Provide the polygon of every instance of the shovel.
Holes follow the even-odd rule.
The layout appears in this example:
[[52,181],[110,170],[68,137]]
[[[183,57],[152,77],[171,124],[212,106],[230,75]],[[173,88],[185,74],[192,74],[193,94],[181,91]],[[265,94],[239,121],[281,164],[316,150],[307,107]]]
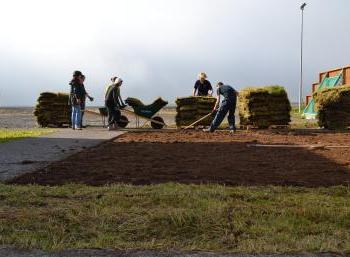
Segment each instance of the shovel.
[[194,126],[203,120],[207,118],[213,114],[213,112],[211,112],[206,115],[202,117],[196,121],[189,125],[184,128],[184,130],[185,130]]

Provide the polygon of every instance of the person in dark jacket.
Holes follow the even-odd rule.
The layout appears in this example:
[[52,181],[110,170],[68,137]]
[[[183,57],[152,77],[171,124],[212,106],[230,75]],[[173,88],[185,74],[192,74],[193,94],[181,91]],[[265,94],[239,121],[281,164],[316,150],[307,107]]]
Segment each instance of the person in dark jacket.
[[75,85],[80,83],[80,80],[83,75],[81,71],[74,71],[73,73],[73,77],[70,82],[69,84],[70,86],[70,91],[68,103],[70,105],[72,105],[73,88],[74,86]]
[[81,116],[80,127],[84,128],[83,123],[83,119],[85,110],[86,102],[86,98],[90,98],[89,99],[91,102],[95,99],[89,95],[86,90],[85,87],[84,83],[86,78],[85,75],[83,75],[81,76],[82,80],[82,88],[84,97],[83,98],[81,104]]
[[84,91],[82,85],[83,83],[82,78],[83,74],[79,71],[75,71],[73,74],[73,78],[70,83],[69,83],[71,87],[70,94],[70,103],[72,107],[71,121],[72,123],[72,129],[81,130],[81,102],[83,101],[84,95]]
[[[229,128],[231,133],[236,131],[235,122],[235,116],[236,102],[238,93],[235,89],[228,85],[224,85],[221,81],[217,85],[217,100],[212,113],[216,113],[215,117],[211,124],[209,129],[205,129],[204,131],[209,132],[214,132],[219,126],[225,117],[228,112],[228,118]],[[225,98],[221,101],[221,105],[219,108],[221,95]]]
[[213,91],[211,84],[207,79],[207,77],[206,73],[202,72],[201,72],[198,77],[199,78],[195,83],[193,92],[193,96],[211,96]]
[[107,109],[108,113],[108,125],[109,123],[108,129],[110,130],[114,130],[118,128],[117,124],[120,119],[121,115],[120,109],[122,109],[126,107],[126,106],[123,101],[120,94],[120,88],[123,82],[124,81],[120,78],[116,78],[112,80],[112,84],[108,86],[105,97],[105,105]]

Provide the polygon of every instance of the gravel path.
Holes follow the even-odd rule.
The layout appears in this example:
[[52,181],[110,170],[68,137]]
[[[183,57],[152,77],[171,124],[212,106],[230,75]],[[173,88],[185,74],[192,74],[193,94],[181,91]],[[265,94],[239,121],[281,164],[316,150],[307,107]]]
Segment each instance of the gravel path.
[[116,137],[125,132],[117,131],[108,131],[104,128],[90,128],[79,131],[75,131],[70,129],[60,129],[53,133],[39,137],[22,139],[0,144],[0,181],[5,181],[13,178],[21,174],[27,173],[46,166],[49,162],[60,160],[85,149],[93,147],[105,141]]
[[[34,128],[39,126],[36,121],[36,117],[33,114],[34,108],[30,107],[14,108],[0,108],[0,128]],[[164,108],[156,115],[160,115],[164,120],[167,125],[175,125],[175,118],[176,112],[175,108]],[[91,126],[102,126],[103,124],[100,116],[91,114],[87,112],[84,116],[84,124]],[[129,119],[130,123],[127,128],[135,127],[135,119],[134,115],[127,115]],[[88,107],[88,109],[92,111],[99,112],[97,107]]]
[[272,255],[264,254],[251,255],[247,254],[225,254],[217,253],[195,252],[179,252],[171,251],[167,252],[149,251],[124,251],[102,250],[66,250],[59,252],[54,252],[50,253],[37,250],[21,250],[13,248],[0,248],[0,257],[203,257],[261,257],[327,257],[344,256],[348,256],[332,253],[328,253],[310,254],[306,253],[300,254],[270,254]]

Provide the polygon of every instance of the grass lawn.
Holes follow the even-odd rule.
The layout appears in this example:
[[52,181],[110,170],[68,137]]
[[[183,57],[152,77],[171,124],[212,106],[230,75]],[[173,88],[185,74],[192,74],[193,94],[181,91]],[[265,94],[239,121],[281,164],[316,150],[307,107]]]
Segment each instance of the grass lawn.
[[49,129],[3,129],[0,128],[0,143],[2,143],[17,139],[29,137],[34,137],[53,132],[55,130]]
[[317,120],[308,120],[303,117],[302,116],[303,111],[306,108],[303,105],[301,109],[302,111],[301,113],[299,113],[299,109],[297,106],[293,106],[291,112],[291,117],[292,123],[291,121],[292,128],[298,129],[299,127],[300,129],[307,128],[319,128],[319,126]]
[[350,187],[319,188],[315,189],[278,187],[227,187],[215,185],[196,186],[192,185],[166,184],[142,187],[123,185],[114,185],[107,187],[94,187],[79,185],[69,185],[58,187],[28,186],[16,186],[0,184],[0,244],[29,248],[38,248],[46,250],[54,250],[70,248],[160,249],[197,250],[228,252],[267,253],[286,252],[319,252],[326,251],[345,252],[350,251]]

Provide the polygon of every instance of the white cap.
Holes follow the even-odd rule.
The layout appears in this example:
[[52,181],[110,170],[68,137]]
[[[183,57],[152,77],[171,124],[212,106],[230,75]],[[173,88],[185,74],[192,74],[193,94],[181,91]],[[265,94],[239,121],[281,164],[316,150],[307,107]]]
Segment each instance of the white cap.
[[115,79],[114,84],[119,84],[124,81],[120,78],[116,78],[116,81]]

